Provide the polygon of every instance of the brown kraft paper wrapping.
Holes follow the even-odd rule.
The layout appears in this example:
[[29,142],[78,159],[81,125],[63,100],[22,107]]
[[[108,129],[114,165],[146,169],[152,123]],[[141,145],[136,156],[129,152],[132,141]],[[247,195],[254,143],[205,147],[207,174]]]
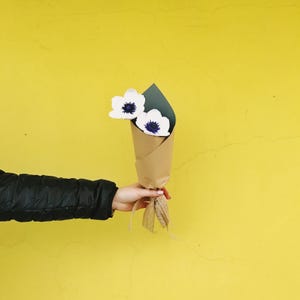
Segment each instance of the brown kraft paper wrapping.
[[[163,137],[148,135],[139,130],[131,121],[131,127],[134,145],[136,161],[136,169],[139,183],[146,188],[155,189],[159,189],[165,186],[170,176],[174,137],[174,129],[168,137]],[[153,232],[155,215],[163,227],[168,227],[169,221],[168,207],[166,198],[163,196],[156,198],[151,198],[148,206],[146,207],[143,218],[143,226]]]

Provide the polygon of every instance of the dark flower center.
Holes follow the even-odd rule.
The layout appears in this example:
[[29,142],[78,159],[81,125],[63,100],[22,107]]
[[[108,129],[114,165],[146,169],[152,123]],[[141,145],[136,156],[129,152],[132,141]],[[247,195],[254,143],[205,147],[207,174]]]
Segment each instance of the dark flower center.
[[160,127],[158,123],[154,121],[152,121],[150,120],[149,122],[145,124],[145,128],[150,132],[154,133],[154,134],[158,132],[160,129]]
[[125,103],[122,108],[122,109],[124,113],[128,113],[132,114],[136,111],[136,107],[135,103],[127,102],[129,103]]

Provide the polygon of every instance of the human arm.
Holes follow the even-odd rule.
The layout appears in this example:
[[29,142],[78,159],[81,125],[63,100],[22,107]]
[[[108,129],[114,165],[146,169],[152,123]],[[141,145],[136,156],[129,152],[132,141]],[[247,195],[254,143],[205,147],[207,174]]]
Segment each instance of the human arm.
[[112,201],[118,189],[115,183],[110,181],[101,179],[93,181],[84,179],[64,178],[60,178],[52,176],[20,174],[7,173],[0,170],[0,221],[16,220],[21,222],[30,221],[43,221],[60,220],[76,218],[86,218],[102,220],[108,219],[113,216]]

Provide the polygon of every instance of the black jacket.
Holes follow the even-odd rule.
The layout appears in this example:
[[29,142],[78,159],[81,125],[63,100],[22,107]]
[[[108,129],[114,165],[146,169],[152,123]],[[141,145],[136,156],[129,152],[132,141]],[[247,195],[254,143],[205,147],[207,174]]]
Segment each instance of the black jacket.
[[104,220],[112,216],[112,201],[117,189],[115,183],[102,179],[94,181],[83,179],[73,179],[60,178],[49,176],[29,175],[25,174],[17,175],[0,170],[0,221],[7,221],[13,219],[20,222],[31,221],[44,221],[59,220],[77,218],[86,218]]

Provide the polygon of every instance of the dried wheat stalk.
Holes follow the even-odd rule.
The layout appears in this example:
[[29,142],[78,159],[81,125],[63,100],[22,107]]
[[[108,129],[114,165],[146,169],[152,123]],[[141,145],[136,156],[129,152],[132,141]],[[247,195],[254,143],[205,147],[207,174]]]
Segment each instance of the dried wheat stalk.
[[162,227],[168,227],[169,221],[169,215],[168,211],[167,198],[166,200],[165,196],[161,196],[157,198],[156,198],[154,202],[154,207],[155,213]]

